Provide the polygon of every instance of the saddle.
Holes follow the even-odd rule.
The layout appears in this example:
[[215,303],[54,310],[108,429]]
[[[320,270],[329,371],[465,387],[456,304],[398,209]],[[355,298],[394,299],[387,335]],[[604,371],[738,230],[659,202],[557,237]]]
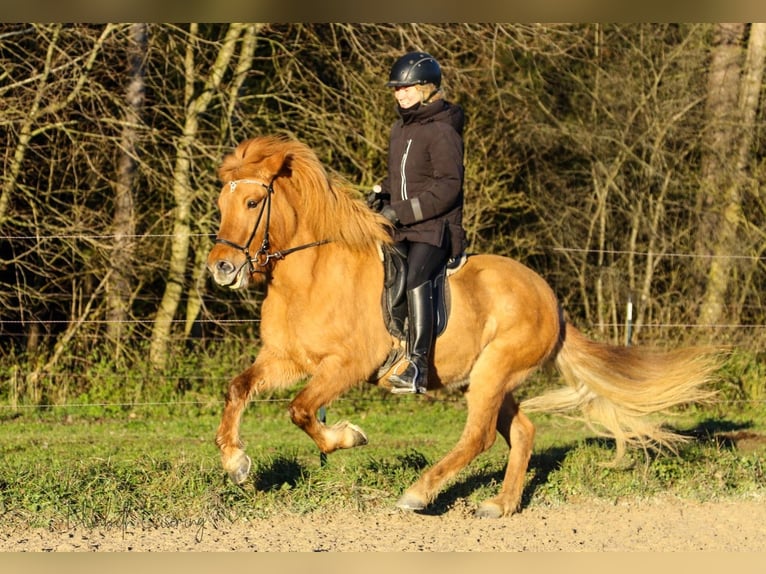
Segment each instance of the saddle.
[[[392,246],[381,249],[381,256],[384,268],[384,283],[382,297],[382,307],[385,324],[391,336],[401,342],[398,347],[394,347],[383,365],[378,370],[379,375],[383,374],[400,359],[404,352],[404,341],[406,337],[404,331],[404,326],[397,324],[393,310],[397,304],[406,303],[406,260]],[[435,337],[440,336],[446,328],[450,312],[450,292],[448,276],[460,269],[468,257],[464,253],[459,256],[450,258],[432,282],[433,286],[433,299],[435,310]]]

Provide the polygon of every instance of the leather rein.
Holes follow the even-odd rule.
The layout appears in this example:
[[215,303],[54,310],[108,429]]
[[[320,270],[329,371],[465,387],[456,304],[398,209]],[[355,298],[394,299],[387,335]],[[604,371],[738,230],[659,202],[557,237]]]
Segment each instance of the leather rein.
[[[278,175],[274,175],[267,184],[259,180],[251,179],[241,179],[229,181],[230,192],[234,192],[238,183],[245,183],[261,185],[267,190],[266,196],[262,203],[260,212],[247,242],[244,246],[223,238],[216,236],[215,242],[232,247],[244,253],[246,260],[241,267],[248,264],[250,273],[267,273],[266,267],[273,260],[281,260],[291,253],[305,249],[322,245],[331,242],[327,239],[313,242],[286,249],[270,252],[269,232],[271,209],[271,197],[274,192],[274,182]],[[250,246],[265,214],[265,226],[263,239],[260,246],[252,256],[250,252]],[[262,268],[257,270],[256,266]]]

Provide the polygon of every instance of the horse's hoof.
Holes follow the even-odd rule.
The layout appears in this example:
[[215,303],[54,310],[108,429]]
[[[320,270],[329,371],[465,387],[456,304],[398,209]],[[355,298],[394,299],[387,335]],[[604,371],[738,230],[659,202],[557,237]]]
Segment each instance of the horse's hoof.
[[368,438],[361,428],[347,421],[340,421],[331,427],[330,430],[333,434],[334,440],[332,451],[338,448],[347,449],[368,444]]
[[412,494],[405,493],[396,503],[396,507],[408,511],[416,511],[423,510],[426,506],[426,502],[416,496]]
[[354,437],[353,446],[362,446],[368,444],[368,439],[366,435],[363,430],[359,427],[349,422],[348,428],[352,433]]
[[484,502],[479,506],[475,512],[475,516],[478,518],[486,518],[495,519],[500,518],[504,515],[502,508],[498,505],[492,502]]
[[242,485],[247,480],[252,464],[251,458],[243,453],[240,458],[239,463],[236,468],[228,472],[228,476],[233,483],[237,485]]

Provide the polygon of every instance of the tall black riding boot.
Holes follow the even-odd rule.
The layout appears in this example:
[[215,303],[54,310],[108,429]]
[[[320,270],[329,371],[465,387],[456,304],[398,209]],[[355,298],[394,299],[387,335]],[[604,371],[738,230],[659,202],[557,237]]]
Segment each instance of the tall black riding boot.
[[400,301],[393,304],[390,309],[390,316],[393,330],[393,334],[401,339],[405,339],[407,331],[406,326],[406,321],[408,313],[408,306],[407,297],[403,296]]
[[402,340],[406,339],[406,323],[408,306],[405,285],[407,269],[406,251],[403,251],[401,247],[395,245],[386,251],[384,261],[385,269],[384,294],[389,315],[389,329],[394,336]]
[[429,360],[433,340],[434,326],[433,290],[431,281],[427,281],[415,288],[407,291],[408,317],[407,350],[406,367],[402,372],[389,377],[392,387],[391,392],[396,394],[411,393],[425,393],[427,385]]

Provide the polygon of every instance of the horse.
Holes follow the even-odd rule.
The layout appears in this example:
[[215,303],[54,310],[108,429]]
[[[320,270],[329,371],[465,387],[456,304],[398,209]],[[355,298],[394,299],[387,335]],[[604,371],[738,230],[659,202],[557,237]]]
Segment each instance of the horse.
[[[349,389],[368,382],[390,390],[383,364],[400,342],[387,328],[381,303],[384,278],[382,253],[391,243],[390,222],[371,209],[344,178],[327,170],[311,148],[293,137],[266,135],[244,140],[224,158],[217,171],[222,186],[218,199],[220,226],[206,265],[216,284],[235,290],[265,284],[260,327],[261,348],[251,366],[230,380],[215,441],[220,451],[222,467],[234,484],[245,484],[252,465],[238,433],[245,406],[254,395],[308,381],[288,405],[290,420],[312,438],[322,454],[363,445],[369,441],[362,428],[346,420],[328,426],[317,417],[318,411]],[[510,450],[500,493],[477,506],[475,516],[495,518],[518,513],[536,430],[527,413],[579,411],[587,424],[614,439],[617,460],[631,447],[674,449],[685,437],[650,419],[676,405],[702,401],[712,396],[709,383],[719,363],[715,349],[693,346],[667,350],[612,345],[591,340],[567,321],[553,290],[539,274],[516,260],[496,254],[470,254],[460,268],[449,274],[449,321],[433,345],[427,393],[448,389],[461,389],[467,405],[465,426],[455,447],[429,468],[397,499],[396,506],[407,511],[421,511],[434,501],[447,482],[501,436]],[[567,384],[519,402],[513,394],[534,371],[553,364]]]

